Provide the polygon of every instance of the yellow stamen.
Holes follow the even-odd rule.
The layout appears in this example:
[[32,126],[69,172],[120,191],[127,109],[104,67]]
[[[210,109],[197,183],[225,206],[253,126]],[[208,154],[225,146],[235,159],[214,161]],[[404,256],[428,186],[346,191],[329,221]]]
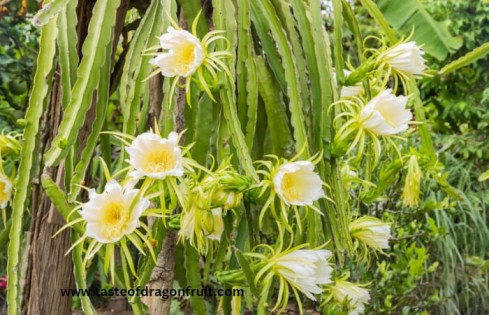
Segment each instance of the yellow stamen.
[[293,178],[293,174],[288,173],[283,176],[282,186],[283,194],[286,200],[297,200],[300,196],[301,193],[297,186],[295,179]]
[[150,173],[167,171],[175,168],[175,163],[176,163],[173,152],[171,152],[170,148],[161,148],[152,151],[147,154],[145,162],[142,168],[146,172]]
[[0,204],[7,201],[9,199],[9,195],[5,192],[6,188],[6,184],[5,183],[0,181]]
[[127,215],[124,210],[124,206],[122,202],[111,202],[103,209],[102,220],[105,224],[112,225],[119,225],[121,221],[125,221],[127,220],[123,220]]
[[180,72],[181,70],[181,73],[187,73],[191,67],[195,57],[194,51],[195,47],[192,43],[189,43],[180,48],[179,51],[175,53],[178,57],[178,66]]

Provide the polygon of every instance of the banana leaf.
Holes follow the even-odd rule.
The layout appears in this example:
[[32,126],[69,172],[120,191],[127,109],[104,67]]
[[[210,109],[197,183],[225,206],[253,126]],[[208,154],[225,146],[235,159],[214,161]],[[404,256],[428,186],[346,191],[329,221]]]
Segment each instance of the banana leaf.
[[418,0],[382,0],[377,3],[385,17],[392,26],[395,29],[406,36],[408,36],[413,32],[412,40],[416,41],[416,43],[422,45],[426,53],[441,61],[445,59],[449,53],[452,53],[460,48],[463,42],[461,38],[452,36],[449,31],[448,27],[442,22],[436,21],[428,12]]

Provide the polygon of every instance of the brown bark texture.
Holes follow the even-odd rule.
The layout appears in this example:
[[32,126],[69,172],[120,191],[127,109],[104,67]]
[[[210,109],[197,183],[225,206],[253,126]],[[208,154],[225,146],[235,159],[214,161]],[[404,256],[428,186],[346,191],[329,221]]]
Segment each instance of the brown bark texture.
[[[43,192],[40,183],[40,172],[33,178],[33,187],[31,207],[32,217],[26,267],[24,280],[22,314],[71,314],[71,297],[61,297],[60,290],[74,288],[72,261],[70,255],[64,255],[70,246],[70,234],[68,229],[55,238],[52,237],[65,222],[57,213],[51,213],[51,203],[48,198]],[[43,116],[38,159],[39,162],[46,147],[54,137],[54,133],[60,121],[62,114],[61,104],[62,100],[61,89],[59,82],[59,75],[55,75],[50,105]],[[45,173],[58,180],[63,175],[57,171],[63,169],[63,164],[58,168],[44,169]]]
[[[64,164],[62,163],[57,167],[43,169],[42,155],[56,135],[56,131],[62,118],[62,93],[59,70],[54,76],[50,101],[42,118],[38,149],[37,166],[33,172],[32,191],[32,197],[30,207],[32,217],[25,257],[26,261],[23,272],[22,314],[34,315],[49,314],[72,314],[72,298],[61,294],[61,289],[70,289],[75,288],[71,254],[65,255],[71,245],[69,228],[56,237],[52,237],[66,222],[51,203],[40,185],[41,174],[44,173],[55,179],[59,187],[64,189]],[[77,9],[78,23],[79,55],[81,51],[81,44],[85,38],[91,16],[91,11],[95,2],[94,0],[79,0]],[[94,94],[92,106],[87,115],[84,125],[79,134],[79,148],[83,148],[92,128],[91,124],[94,119],[97,98]],[[129,5],[129,0],[122,0],[115,28],[116,39],[114,41],[114,47],[116,46],[124,24],[125,15]]]
[[[167,232],[163,242],[162,248],[157,258],[157,262],[152,272],[149,280],[147,286],[148,289],[168,290],[172,288],[174,278],[175,262],[175,252],[178,238],[177,234],[174,230],[170,229]],[[143,301],[148,307],[148,314],[153,315],[169,315],[172,300],[170,297],[165,299],[154,297],[148,297],[143,299]],[[185,89],[179,89],[179,92],[174,113],[175,129],[180,134],[185,128],[185,108],[186,104],[185,99]],[[185,142],[184,134],[180,139],[180,145]],[[162,95],[153,94],[153,96],[160,97],[162,98]],[[180,211],[178,207],[175,211],[176,212]]]

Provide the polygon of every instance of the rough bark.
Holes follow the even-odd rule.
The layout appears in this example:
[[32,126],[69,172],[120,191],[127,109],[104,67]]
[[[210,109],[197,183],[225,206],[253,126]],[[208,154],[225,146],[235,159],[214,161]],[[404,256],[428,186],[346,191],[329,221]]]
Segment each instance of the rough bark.
[[[149,281],[147,285],[149,289],[167,290],[171,289],[174,276],[175,258],[175,250],[177,238],[176,232],[172,230],[169,230],[164,239],[161,251],[158,256],[156,265],[153,270]],[[148,314],[153,315],[169,315],[171,303],[171,298],[166,299],[155,297],[146,297],[143,301],[148,307]]]
[[[51,238],[63,224],[63,220],[55,216],[50,216],[51,203],[47,197],[42,191],[40,184],[40,171],[33,181],[33,195],[31,207],[32,215],[30,233],[30,243],[25,275],[24,302],[22,309],[23,314],[71,314],[71,297],[62,297],[59,289],[69,289],[74,287],[73,275],[71,256],[65,254],[71,244],[69,230],[65,231],[55,238]],[[55,135],[54,132],[59,124],[62,114],[61,104],[62,99],[59,75],[55,75],[50,105],[43,117],[39,155],[37,159],[41,160],[42,154]],[[43,171],[53,178],[58,178],[58,168],[50,168]]]
[[[146,287],[150,289],[171,290],[173,284],[175,269],[175,254],[178,237],[174,230],[169,229],[163,241],[162,248],[158,255],[156,265],[153,269],[149,280]],[[179,88],[174,113],[174,130],[180,134],[185,128],[185,112],[186,100],[185,89]],[[171,297],[165,299],[154,297],[143,298],[143,302],[148,306],[148,314],[153,315],[170,315]],[[153,92],[150,106],[149,117],[156,117],[160,115],[162,108],[157,106],[162,102],[163,96],[160,92]],[[186,24],[183,16],[183,12],[180,12],[179,24],[182,28],[186,29]],[[161,83],[155,79],[152,83],[152,88],[157,84],[161,90]],[[180,145],[183,145],[185,141],[185,134],[180,137]],[[185,82],[183,77],[179,83],[183,86]],[[179,212],[181,208],[177,207],[175,213]]]
[[155,122],[159,121],[161,113],[161,109],[163,97],[162,84],[163,86],[163,80],[162,76],[158,75],[154,76],[150,79],[150,89],[151,91],[149,108],[148,113],[148,123],[150,128],[153,128]]
[[[148,289],[170,290],[172,287],[174,278],[175,262],[175,252],[178,238],[177,234],[174,230],[169,229],[163,241],[162,249],[158,255],[157,261],[147,285]],[[142,300],[148,307],[148,314],[153,315],[170,315],[171,297],[165,299],[154,297],[149,297]],[[185,99],[185,90],[180,88],[176,106],[174,113],[175,128],[178,133],[182,132],[185,128],[185,108],[186,104]],[[180,139],[181,146],[185,140],[183,135]],[[179,213],[179,207],[174,211]]]
[[[40,177],[43,172],[56,180],[60,188],[64,189],[64,164],[62,163],[57,167],[43,169],[42,155],[54,138],[62,116],[62,93],[58,71],[54,78],[51,99],[42,120],[38,154],[39,168],[33,178],[31,209],[32,217],[29,238],[28,251],[26,255],[27,261],[23,279],[24,283],[22,313],[31,315],[48,314],[72,314],[72,298],[68,296],[62,296],[60,290],[74,288],[73,269],[71,254],[65,255],[71,245],[69,229],[61,233],[56,238],[51,237],[66,223],[44,193],[40,185]],[[81,44],[86,36],[89,21],[91,17],[91,11],[95,2],[94,0],[80,0],[77,9],[78,23],[79,55],[81,51]],[[94,94],[92,106],[87,115],[86,121],[79,134],[80,149],[84,147],[86,140],[91,132],[91,125],[94,119],[97,98]],[[122,0],[115,29],[116,38],[121,34],[124,23],[125,14],[129,4],[129,0]],[[119,42],[114,39],[114,47]],[[125,301],[124,308],[128,309]]]

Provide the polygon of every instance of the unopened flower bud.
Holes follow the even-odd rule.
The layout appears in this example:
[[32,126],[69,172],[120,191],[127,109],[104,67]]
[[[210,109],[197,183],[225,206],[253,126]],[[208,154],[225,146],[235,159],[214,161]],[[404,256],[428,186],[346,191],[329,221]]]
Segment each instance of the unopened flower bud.
[[390,225],[374,217],[365,216],[357,219],[350,224],[350,230],[352,237],[376,250],[381,250],[389,247],[388,241],[391,236]]
[[414,41],[410,41],[412,42],[402,43],[397,45],[390,48],[381,55],[381,61],[387,63],[390,67],[399,72],[408,75],[421,75],[426,68],[425,64],[425,60],[423,57],[424,51],[418,47]]
[[250,179],[248,177],[240,175],[236,173],[234,174],[227,174],[223,176],[219,177],[219,184],[224,187],[225,187],[226,190],[235,190],[239,192],[242,192],[246,190],[250,187],[251,183]]
[[228,192],[222,190],[218,190],[218,191],[214,193],[212,199],[212,203],[213,205],[218,207],[222,207],[226,210],[237,208],[241,203],[243,195],[242,193],[237,193],[232,191]]
[[241,285],[245,284],[245,278],[242,270],[233,270],[231,271],[219,271],[215,273],[215,275],[218,281],[225,284],[232,285]]
[[404,188],[402,196],[403,200],[403,205],[407,207],[413,207],[418,205],[420,201],[420,188],[422,173],[418,163],[417,157],[415,155],[411,155],[408,165],[408,171],[406,176]]
[[0,134],[0,157],[4,157],[8,155],[18,155],[20,151],[21,147],[20,143],[19,142],[16,138],[16,137],[9,135]]
[[351,282],[346,281],[342,280],[337,280],[334,286],[332,286],[331,291],[334,300],[342,304],[348,304],[349,308],[347,309],[349,310],[348,315],[357,315],[363,313],[365,306],[363,305],[367,304],[370,299],[369,291]]

